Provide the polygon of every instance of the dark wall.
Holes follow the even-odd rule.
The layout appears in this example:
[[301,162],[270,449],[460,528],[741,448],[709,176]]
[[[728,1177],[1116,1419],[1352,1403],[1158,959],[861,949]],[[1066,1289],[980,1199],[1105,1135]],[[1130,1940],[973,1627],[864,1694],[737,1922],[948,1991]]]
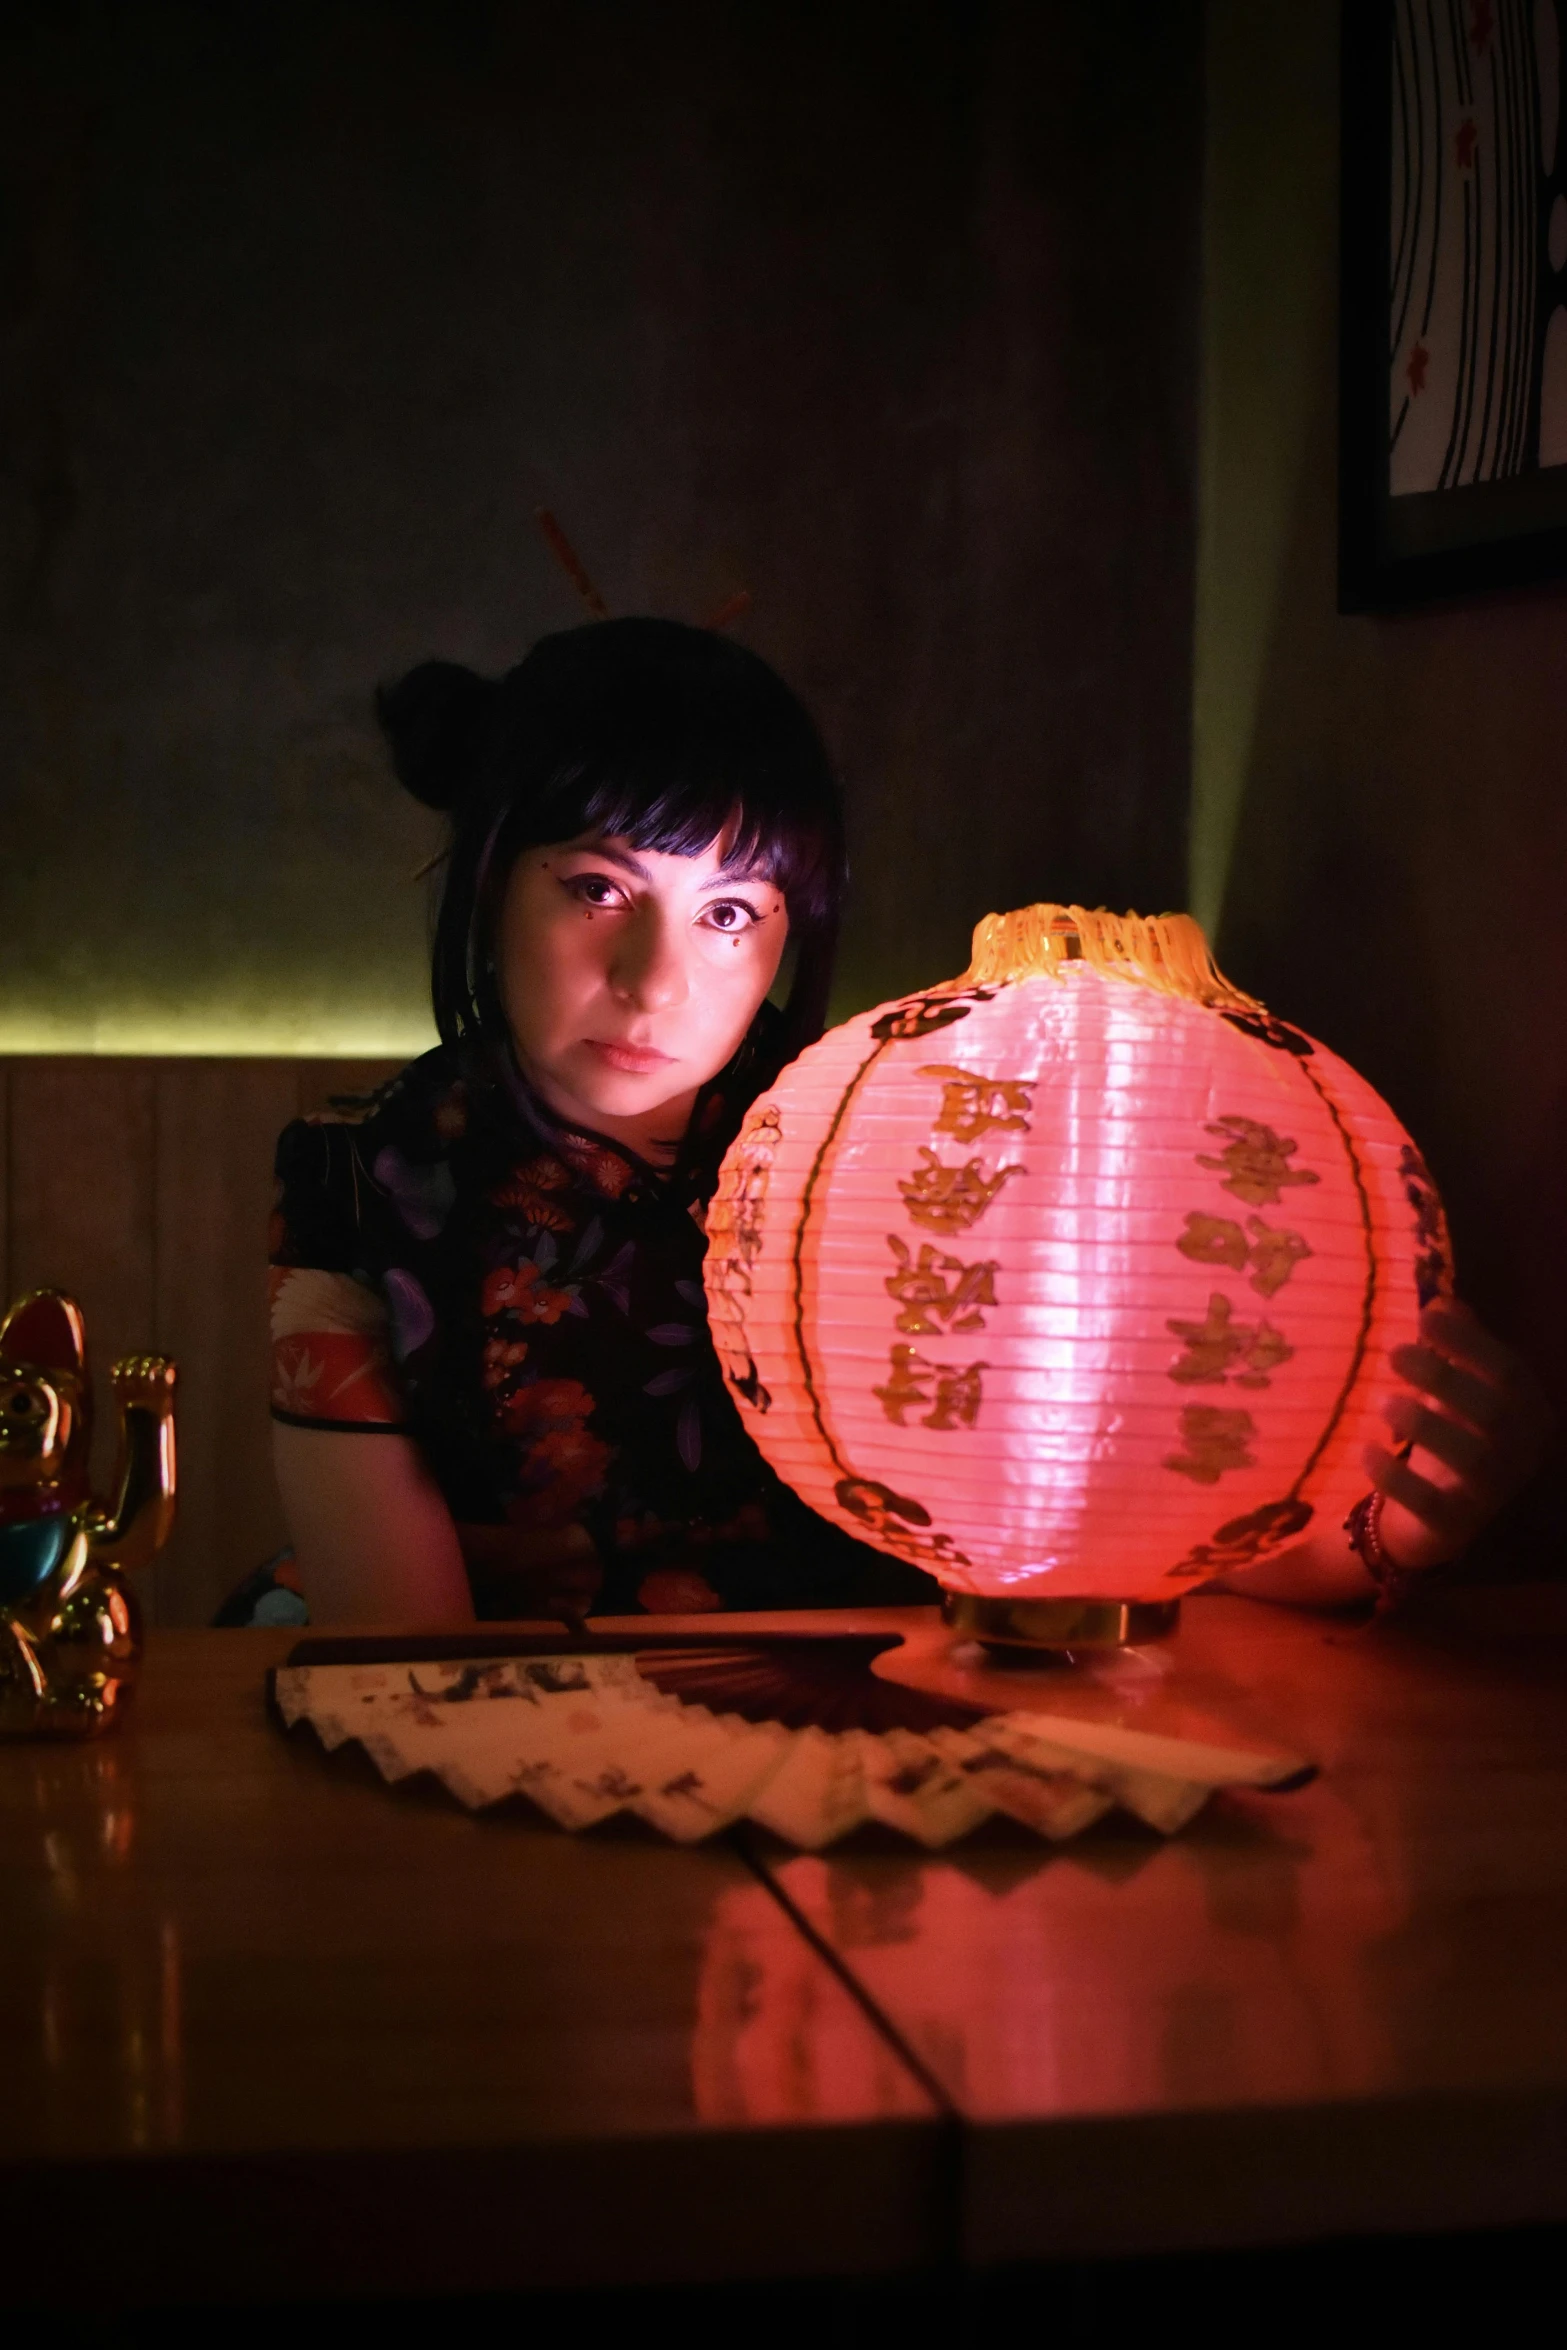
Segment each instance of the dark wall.
[[[1448,1198],[1461,1286],[1487,1318],[1531,1356],[1567,1415],[1567,1247],[1560,1210],[1567,1106],[1567,587],[1555,586],[1376,618],[1335,611],[1338,10],[1333,0],[1215,0],[1211,12],[1203,521],[1198,618],[1194,873],[1223,910],[1219,951],[1229,973],[1352,1060],[1381,1089],[1419,1139]],[[1567,1452],[1515,1525],[1509,1569],[1567,1559]]]
[[7,13],[0,73],[4,254],[0,286],[0,739],[8,845],[0,866],[0,1047],[401,1050],[422,1038],[424,893],[409,878],[432,836],[385,780],[367,710],[372,682],[431,651],[496,667],[578,613],[530,521],[537,502],[556,507],[613,607],[701,617],[741,584],[757,596],[747,635],[815,704],[848,780],[857,885],[842,1007],[960,968],[976,916],[1042,894],[1153,907],[1184,897],[1201,49],[1195,0],[819,7],[526,5],[57,1]]

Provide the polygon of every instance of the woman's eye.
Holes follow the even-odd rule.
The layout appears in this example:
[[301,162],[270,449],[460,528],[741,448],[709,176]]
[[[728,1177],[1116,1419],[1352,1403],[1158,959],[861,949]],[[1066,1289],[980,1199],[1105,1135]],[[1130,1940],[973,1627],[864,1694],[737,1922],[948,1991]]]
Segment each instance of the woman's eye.
[[621,893],[617,884],[602,875],[589,874],[575,877],[566,883],[569,890],[582,902],[594,907],[608,907],[619,901]]
[[725,933],[733,933],[756,924],[761,916],[746,901],[718,901],[706,909],[702,918],[707,925]]

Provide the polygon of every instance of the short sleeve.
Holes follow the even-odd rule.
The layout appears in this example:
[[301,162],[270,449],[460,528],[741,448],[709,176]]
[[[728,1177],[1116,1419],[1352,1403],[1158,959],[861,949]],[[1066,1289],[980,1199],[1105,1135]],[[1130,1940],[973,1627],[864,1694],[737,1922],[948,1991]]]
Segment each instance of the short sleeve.
[[372,1236],[363,1229],[360,1206],[365,1196],[358,1158],[358,1127],[325,1121],[298,1121],[283,1130],[276,1157],[277,1193],[270,1236],[273,1417],[285,1423],[346,1432],[400,1432],[408,1426],[406,1406],[393,1358],[388,1310],[379,1283]]

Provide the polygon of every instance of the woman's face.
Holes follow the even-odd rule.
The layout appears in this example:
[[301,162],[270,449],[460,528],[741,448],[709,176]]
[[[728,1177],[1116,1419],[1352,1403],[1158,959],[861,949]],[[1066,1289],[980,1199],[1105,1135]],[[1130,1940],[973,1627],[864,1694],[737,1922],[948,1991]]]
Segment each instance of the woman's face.
[[633,848],[625,839],[590,834],[568,843],[524,851],[509,876],[498,928],[496,978],[522,1070],[555,1111],[641,1146],[680,1139],[696,1092],[732,1058],[777,973],[788,929],[783,895],[771,883],[724,864],[724,835],[694,857]]

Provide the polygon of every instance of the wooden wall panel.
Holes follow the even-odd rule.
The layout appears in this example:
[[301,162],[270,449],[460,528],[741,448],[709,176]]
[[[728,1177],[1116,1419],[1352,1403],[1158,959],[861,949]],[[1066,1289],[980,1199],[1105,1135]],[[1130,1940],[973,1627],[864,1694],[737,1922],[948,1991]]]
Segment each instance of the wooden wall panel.
[[155,1569],[154,1613],[164,1623],[204,1624],[242,1576],[278,1548],[286,1537],[272,1476],[267,1408],[268,1360],[265,1258],[274,1148],[278,1131],[295,1114],[296,1072],[289,1062],[187,1059],[162,1062],[156,1073],[156,1236],[158,1344],[180,1362],[180,1512],[174,1536]]
[[153,1063],[143,1060],[73,1057],[18,1059],[10,1063],[10,1175],[8,1271],[11,1294],[50,1285],[74,1294],[84,1310],[97,1392],[93,1463],[100,1491],[112,1475],[115,1431],[105,1378],[114,1357],[156,1344],[156,1248],[153,1210],[155,1130]]
[[370,1092],[396,1070],[395,1062],[19,1057],[0,1063],[0,1258],[7,1298],[36,1286],[55,1285],[75,1294],[85,1311],[99,1400],[93,1463],[100,1491],[112,1475],[115,1430],[106,1377],[116,1355],[158,1347],[179,1359],[180,1512],[175,1535],[141,1590],[150,1621],[204,1623],[235,1583],[285,1538],[271,1474],[267,1408],[266,1231],[276,1133],[294,1115],[327,1107],[330,1096]]

